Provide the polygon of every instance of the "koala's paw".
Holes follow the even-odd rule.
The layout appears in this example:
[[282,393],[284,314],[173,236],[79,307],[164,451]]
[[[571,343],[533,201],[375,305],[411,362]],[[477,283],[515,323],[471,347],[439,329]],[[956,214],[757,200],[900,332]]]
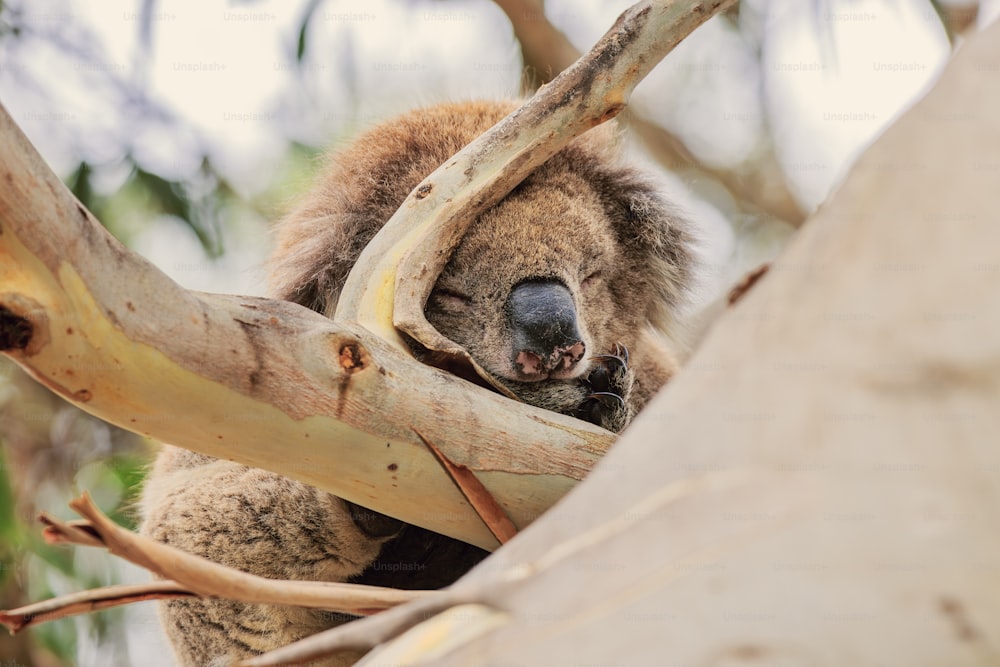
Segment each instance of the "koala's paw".
[[630,399],[635,375],[628,364],[629,359],[627,347],[616,343],[613,354],[597,355],[593,358],[595,362],[593,369],[583,381],[584,386],[589,392],[577,409],[577,417],[595,424],[615,433],[623,431],[633,417],[633,412]]

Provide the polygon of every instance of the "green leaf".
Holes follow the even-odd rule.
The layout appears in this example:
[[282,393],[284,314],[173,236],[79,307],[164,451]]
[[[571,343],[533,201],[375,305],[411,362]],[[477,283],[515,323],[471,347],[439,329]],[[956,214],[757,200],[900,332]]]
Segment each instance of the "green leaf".
[[322,0],[311,0],[305,9],[302,21],[299,28],[296,55],[296,59],[298,63],[302,62],[304,58],[306,50],[308,29],[311,19],[318,8]]

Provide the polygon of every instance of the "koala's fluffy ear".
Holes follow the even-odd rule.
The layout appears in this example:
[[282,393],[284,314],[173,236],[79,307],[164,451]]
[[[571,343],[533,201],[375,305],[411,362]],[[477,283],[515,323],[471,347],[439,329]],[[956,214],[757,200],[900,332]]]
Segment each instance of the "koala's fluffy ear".
[[654,327],[666,331],[670,329],[678,308],[690,298],[694,240],[691,231],[691,225],[683,215],[666,200],[660,188],[642,175],[628,168],[617,167],[610,169],[598,168],[592,176],[591,181],[603,203],[618,239],[628,258],[635,280],[634,285],[639,290],[648,290],[646,317]]
[[306,206],[286,218],[278,229],[277,246],[269,261],[268,272],[271,296],[300,304],[328,316],[332,315],[347,276],[364,247],[375,235],[379,226],[372,217],[349,211],[332,211],[327,201],[326,210]]
[[366,245],[403,202],[410,191],[439,165],[516,108],[516,102],[460,102],[419,109],[374,127],[334,154],[318,184],[277,228],[277,246],[269,263],[271,296],[293,301],[328,315],[332,314],[346,277]]

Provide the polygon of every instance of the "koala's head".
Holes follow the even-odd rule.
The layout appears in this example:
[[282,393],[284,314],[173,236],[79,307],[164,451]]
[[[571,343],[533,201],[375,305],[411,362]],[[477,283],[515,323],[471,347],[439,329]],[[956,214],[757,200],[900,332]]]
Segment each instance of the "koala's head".
[[[665,328],[681,299],[691,263],[689,231],[648,182],[618,160],[612,130],[601,127],[574,141],[473,222],[437,282],[425,309],[429,322],[447,337],[464,347],[478,363],[499,378],[519,382],[577,378],[587,372],[590,356],[610,352],[617,342],[625,344],[646,327]],[[272,275],[278,295],[330,314],[347,273],[365,245],[415,186],[432,170],[511,111],[513,103],[468,103],[444,105],[414,112],[374,129],[337,157],[324,182],[279,229],[279,248],[272,260]]]
[[611,352],[616,343],[627,343],[649,322],[658,322],[677,296],[687,259],[683,232],[649,186],[642,184],[629,172],[605,164],[604,157],[576,146],[551,160],[472,224],[437,282],[425,310],[428,320],[443,334],[463,346],[485,368],[500,378],[523,382],[581,377],[587,372],[591,355]]

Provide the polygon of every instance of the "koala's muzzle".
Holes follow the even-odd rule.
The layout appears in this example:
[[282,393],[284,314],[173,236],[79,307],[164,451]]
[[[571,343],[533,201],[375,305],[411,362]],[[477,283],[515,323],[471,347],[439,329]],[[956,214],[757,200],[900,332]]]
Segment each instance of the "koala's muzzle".
[[586,347],[577,325],[577,312],[571,292],[563,283],[552,280],[530,280],[516,285],[509,295],[506,306],[513,342],[513,365],[523,380],[541,380],[551,376],[562,377],[570,376],[574,368],[583,357]]

